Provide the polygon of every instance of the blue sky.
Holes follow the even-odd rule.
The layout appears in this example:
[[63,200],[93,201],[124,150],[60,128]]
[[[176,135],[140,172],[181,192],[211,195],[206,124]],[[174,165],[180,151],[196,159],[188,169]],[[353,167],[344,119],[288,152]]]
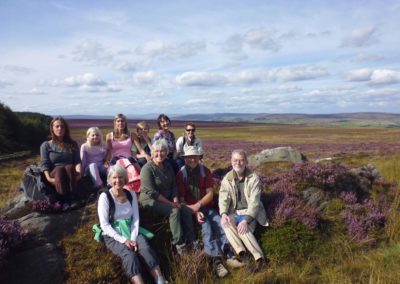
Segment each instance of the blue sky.
[[165,113],[174,114],[228,112],[265,113],[331,113],[368,111],[399,112],[400,92],[400,2],[387,0],[375,1],[227,1],[144,1],[128,0],[106,1],[77,1],[1,0],[0,5],[0,101],[17,111],[32,111],[55,115],[85,114],[94,115]]

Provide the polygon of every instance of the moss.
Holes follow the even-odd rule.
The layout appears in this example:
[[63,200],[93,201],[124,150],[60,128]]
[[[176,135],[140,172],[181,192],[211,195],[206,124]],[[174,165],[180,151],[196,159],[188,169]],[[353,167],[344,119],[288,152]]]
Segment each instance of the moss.
[[269,259],[281,262],[293,259],[299,260],[301,259],[305,259],[314,255],[322,244],[322,239],[318,231],[309,228],[302,224],[288,224],[284,226],[265,231],[261,236],[261,240],[262,248]]

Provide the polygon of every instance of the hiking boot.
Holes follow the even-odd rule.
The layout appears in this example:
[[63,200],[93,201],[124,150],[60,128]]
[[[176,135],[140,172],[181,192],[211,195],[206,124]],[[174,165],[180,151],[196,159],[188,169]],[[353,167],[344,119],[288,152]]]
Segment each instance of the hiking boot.
[[246,265],[242,262],[240,262],[240,261],[237,257],[233,256],[233,257],[226,260],[226,263],[229,267],[234,268],[240,268]]
[[176,252],[179,256],[182,256],[187,255],[188,251],[187,250],[186,244],[184,243],[179,245],[177,244],[176,246],[175,244]]
[[215,270],[216,274],[219,278],[223,278],[224,277],[229,273],[227,269],[224,267],[222,263],[218,263],[217,265],[216,263]]
[[261,271],[266,269],[267,265],[266,266],[266,262],[264,258],[260,258],[255,261],[255,263],[249,265],[249,271],[252,273],[257,273]]

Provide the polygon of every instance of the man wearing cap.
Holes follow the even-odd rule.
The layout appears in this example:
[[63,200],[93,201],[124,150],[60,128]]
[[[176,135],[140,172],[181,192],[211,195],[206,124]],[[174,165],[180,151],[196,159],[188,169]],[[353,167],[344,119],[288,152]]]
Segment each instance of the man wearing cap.
[[229,273],[223,265],[221,260],[224,253],[227,255],[227,265],[237,268],[243,266],[233,254],[230,246],[223,230],[220,225],[221,221],[219,214],[213,207],[213,179],[210,170],[202,164],[200,164],[200,158],[203,153],[198,147],[192,146],[186,147],[182,156],[185,160],[185,164],[180,170],[177,175],[177,184],[181,202],[186,203],[196,217],[198,223],[201,224],[205,253],[213,259],[216,271],[218,277],[224,277]]
[[253,234],[257,222],[264,226],[268,226],[265,209],[260,199],[262,189],[258,175],[250,170],[247,166],[247,153],[243,150],[233,150],[231,158],[232,170],[226,174],[221,183],[219,194],[219,206],[221,217],[221,224],[232,247],[239,256],[245,255],[246,250],[250,252],[256,261],[256,265],[253,268],[255,272],[265,267],[265,260],[263,252]]

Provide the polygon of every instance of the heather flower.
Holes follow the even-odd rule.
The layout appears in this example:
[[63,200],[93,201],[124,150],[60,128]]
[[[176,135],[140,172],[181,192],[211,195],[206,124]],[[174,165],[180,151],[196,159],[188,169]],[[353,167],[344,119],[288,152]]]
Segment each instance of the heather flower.
[[14,221],[6,220],[2,217],[0,217],[0,262],[5,259],[5,258],[11,250],[21,244],[25,237],[25,233],[20,226],[18,222]]
[[46,200],[40,200],[36,201],[33,201],[32,204],[32,209],[35,211],[43,213],[51,213],[60,212],[61,210],[61,206],[60,202],[50,203],[50,201]]

